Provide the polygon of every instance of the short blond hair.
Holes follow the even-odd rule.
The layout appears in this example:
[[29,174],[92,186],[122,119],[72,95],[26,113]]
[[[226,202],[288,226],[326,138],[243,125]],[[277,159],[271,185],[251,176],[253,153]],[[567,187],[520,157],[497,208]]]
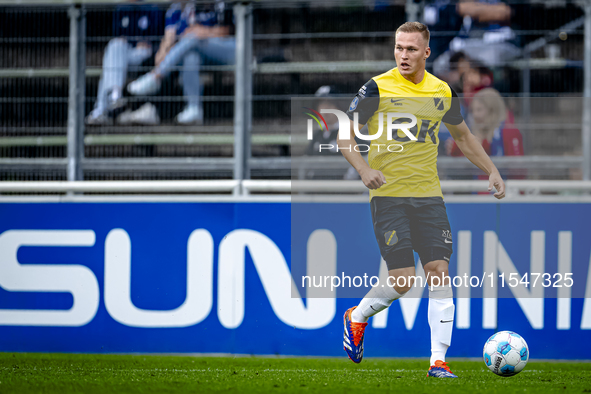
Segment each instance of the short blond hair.
[[419,33],[423,36],[428,46],[430,38],[430,33],[428,28],[425,24],[418,22],[406,22],[397,29],[395,33],[395,38],[400,32],[407,33]]

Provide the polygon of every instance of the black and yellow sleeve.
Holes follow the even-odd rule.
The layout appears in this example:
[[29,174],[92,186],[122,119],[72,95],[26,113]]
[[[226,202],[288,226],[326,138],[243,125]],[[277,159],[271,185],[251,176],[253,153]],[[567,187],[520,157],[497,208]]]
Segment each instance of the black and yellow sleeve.
[[354,120],[354,113],[358,113],[358,123],[365,125],[368,121],[379,108],[379,90],[376,82],[372,79],[371,79],[361,87],[353,99],[348,109],[347,114],[351,120]]
[[452,96],[451,99],[451,104],[450,108],[446,113],[442,119],[443,122],[449,124],[454,125],[458,125],[462,123],[464,119],[461,113],[460,100],[455,91],[450,87],[451,92]]

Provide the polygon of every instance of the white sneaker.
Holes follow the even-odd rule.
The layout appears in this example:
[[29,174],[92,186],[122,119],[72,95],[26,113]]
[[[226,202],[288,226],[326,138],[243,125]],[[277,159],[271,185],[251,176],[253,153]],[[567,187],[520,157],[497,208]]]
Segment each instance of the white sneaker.
[[107,115],[102,111],[97,109],[94,109],[85,119],[85,124],[89,126],[94,126],[111,125],[112,123],[112,118]]
[[126,111],[120,115],[117,119],[117,123],[121,125],[139,124],[140,125],[156,125],[160,124],[160,120],[157,109],[152,103],[146,103],[135,111]]
[[203,124],[203,112],[200,106],[196,105],[188,105],[182,112],[178,114],[176,118],[176,122],[180,124],[199,124],[199,125]]
[[161,83],[160,79],[156,77],[153,73],[149,73],[144,75],[136,80],[128,84],[127,89],[130,94],[135,95],[149,95],[156,94],[160,89]]
[[116,123],[119,125],[130,125],[133,123],[131,117],[132,113],[134,112],[129,109],[127,109],[116,118]]

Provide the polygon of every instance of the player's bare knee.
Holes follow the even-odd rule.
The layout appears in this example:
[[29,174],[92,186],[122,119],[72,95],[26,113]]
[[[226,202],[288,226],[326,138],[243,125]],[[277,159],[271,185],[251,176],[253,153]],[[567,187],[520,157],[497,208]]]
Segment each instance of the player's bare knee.
[[415,270],[414,265],[413,267],[397,268],[398,269],[389,270],[389,274],[388,281],[387,285],[395,290],[398,294],[403,295],[407,293],[414,284]]
[[394,287],[397,292],[402,295],[406,294],[412,287],[414,284],[414,277],[400,277],[402,283],[399,285],[397,285]]
[[442,260],[437,260],[439,261],[432,261],[424,265],[425,275],[430,274],[433,276],[441,276],[441,274],[447,275],[448,273],[448,264],[447,262]]
[[443,260],[435,260],[437,261],[432,261],[424,265],[425,274],[429,285],[434,286],[449,285],[449,278],[448,263]]
[[[403,286],[402,286],[394,284],[392,287],[396,292],[402,296],[406,294],[410,289],[413,286],[407,286],[409,285]],[[404,278],[403,276],[402,278]]]

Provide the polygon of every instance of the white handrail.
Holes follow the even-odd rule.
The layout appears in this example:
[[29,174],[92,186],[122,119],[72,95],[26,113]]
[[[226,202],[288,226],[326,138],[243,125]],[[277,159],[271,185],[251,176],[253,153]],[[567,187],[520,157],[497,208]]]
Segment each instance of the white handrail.
[[292,191],[292,180],[242,180],[242,190],[246,193],[254,192],[271,193],[288,193]]
[[240,181],[234,180],[192,180],[188,181],[38,181],[29,182],[25,181],[11,182],[10,181],[0,182],[0,193],[13,192],[40,193],[93,192],[108,193],[151,193],[158,192],[162,193],[169,192],[232,192],[240,186]]
[[[330,194],[343,193],[362,193],[368,191],[361,181],[341,180],[242,180],[179,180],[175,181],[4,181],[0,182],[0,193],[66,193],[70,192],[91,193],[229,193],[248,195],[250,193],[326,193]],[[508,180],[506,184],[508,193],[520,193],[537,194],[541,192],[591,192],[591,181],[519,180]],[[488,187],[488,180],[445,180],[440,182],[444,193],[455,192],[479,192],[486,191]]]

